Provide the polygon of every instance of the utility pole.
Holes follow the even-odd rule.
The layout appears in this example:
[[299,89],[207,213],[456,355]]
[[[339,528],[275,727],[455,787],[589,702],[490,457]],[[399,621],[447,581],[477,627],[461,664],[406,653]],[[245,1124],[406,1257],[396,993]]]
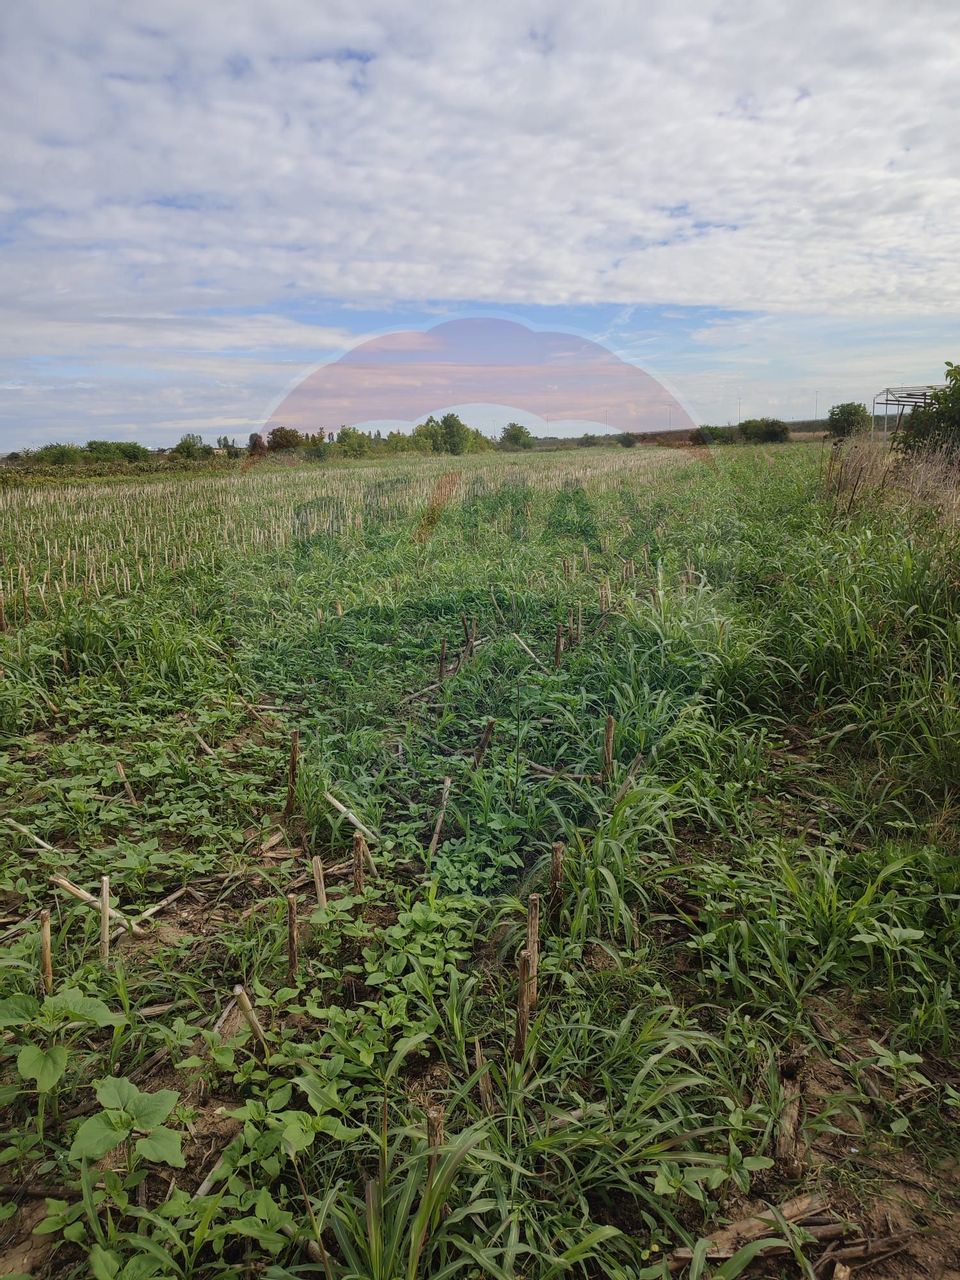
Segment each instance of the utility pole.
[[738,396],[738,427],[741,422],[741,405],[742,401],[740,396]]
[[819,391],[815,391],[815,421],[819,421]]

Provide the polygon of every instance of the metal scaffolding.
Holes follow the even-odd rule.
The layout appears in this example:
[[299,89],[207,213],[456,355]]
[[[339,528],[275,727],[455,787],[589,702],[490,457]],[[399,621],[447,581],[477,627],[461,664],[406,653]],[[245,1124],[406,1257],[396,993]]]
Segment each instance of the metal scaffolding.
[[934,393],[944,389],[945,384],[931,384],[918,386],[890,387],[885,388],[874,396],[871,435],[875,435],[878,418],[878,410],[883,407],[883,438],[887,438],[889,434],[890,410],[896,410],[896,420],[893,428],[894,432],[900,428],[905,410],[926,406]]

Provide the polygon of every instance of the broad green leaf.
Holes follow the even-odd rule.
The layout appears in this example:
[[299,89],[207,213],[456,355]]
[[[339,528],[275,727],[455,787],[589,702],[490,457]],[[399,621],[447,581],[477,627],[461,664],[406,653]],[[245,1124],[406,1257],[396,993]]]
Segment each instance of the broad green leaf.
[[131,1129],[121,1124],[110,1114],[101,1113],[90,1117],[83,1122],[77,1131],[70,1150],[70,1159],[77,1160],[84,1158],[91,1160],[98,1160],[116,1147],[129,1136]]
[[307,1113],[294,1111],[281,1113],[281,1118],[286,1122],[282,1131],[282,1142],[284,1150],[291,1155],[306,1149],[313,1143],[317,1132],[312,1119]]
[[89,1265],[95,1280],[115,1280],[119,1272],[121,1262],[120,1258],[114,1251],[105,1249],[95,1242],[88,1255]]
[[24,1025],[35,1017],[39,1009],[39,1004],[34,997],[24,994],[18,994],[13,996],[0,1000],[0,1027]]
[[253,1207],[255,1215],[268,1227],[278,1231],[284,1224],[293,1225],[294,1219],[293,1214],[280,1208],[276,1203],[266,1188],[260,1188]]
[[105,1108],[125,1111],[132,1117],[137,1102],[141,1095],[139,1089],[130,1081],[123,1077],[108,1076],[100,1080],[96,1086],[96,1096],[101,1105]]
[[47,1092],[59,1081],[65,1069],[68,1055],[65,1047],[61,1045],[53,1045],[48,1051],[29,1042],[21,1050],[17,1059],[17,1070],[22,1078],[36,1081],[38,1089],[42,1092]]
[[151,1093],[140,1093],[135,1101],[128,1109],[136,1129],[149,1130],[161,1124],[166,1120],[180,1096],[178,1091],[166,1089]]
[[44,999],[42,1012],[52,1014],[59,1018],[89,1022],[99,1027],[118,1026],[127,1021],[124,1015],[112,1013],[106,1004],[100,999],[87,996],[77,989],[67,988]]
[[161,1126],[155,1129],[148,1135],[138,1139],[135,1146],[138,1153],[151,1162],[163,1163],[176,1168],[184,1168],[185,1164],[181,1149],[181,1134],[171,1129]]
[[774,1161],[768,1157],[760,1156],[749,1156],[744,1158],[743,1163],[743,1167],[749,1171],[757,1171],[772,1168],[774,1165]]
[[362,1136],[364,1132],[363,1128],[346,1126],[339,1118],[329,1115],[317,1117],[313,1124],[318,1133],[324,1133],[331,1137],[343,1141],[353,1140]]
[[289,1243],[285,1236],[268,1228],[258,1217],[247,1217],[233,1220],[229,1223],[227,1229],[230,1233],[253,1238],[266,1248],[270,1253],[277,1253]]

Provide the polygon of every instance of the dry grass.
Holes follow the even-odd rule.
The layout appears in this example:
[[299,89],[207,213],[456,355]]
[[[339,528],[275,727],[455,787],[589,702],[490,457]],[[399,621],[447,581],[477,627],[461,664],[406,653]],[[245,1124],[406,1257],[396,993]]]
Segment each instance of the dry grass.
[[882,496],[885,500],[934,509],[943,520],[953,526],[960,524],[960,464],[955,456],[941,450],[905,457],[892,451],[888,443],[863,437],[834,444],[824,479],[827,494],[833,498],[835,514],[849,514],[855,506]]

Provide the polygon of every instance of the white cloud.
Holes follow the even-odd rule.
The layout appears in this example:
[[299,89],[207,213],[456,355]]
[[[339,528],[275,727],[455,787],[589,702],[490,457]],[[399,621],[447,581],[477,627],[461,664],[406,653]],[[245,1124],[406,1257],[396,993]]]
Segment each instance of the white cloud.
[[889,321],[827,316],[798,316],[782,314],[732,319],[713,323],[692,334],[690,343],[681,351],[665,352],[650,371],[679,387],[698,421],[722,424],[742,417],[770,414],[787,419],[802,419],[824,414],[831,404],[854,400],[870,404],[874,395],[887,386],[940,383],[944,380],[944,360],[957,357],[956,325],[933,318],[914,319],[907,325]]
[[[281,348],[323,357],[345,340],[283,317],[323,299],[365,306],[469,300],[511,304],[659,303],[834,317],[960,315],[960,165],[958,161],[960,8],[952,1],[703,0],[551,4],[540,0],[479,4],[433,0],[401,7],[386,0],[205,0],[90,0],[84,5],[9,0],[2,13],[0,260],[3,349],[9,358],[146,360],[168,378],[174,356],[190,384],[204,358],[234,382],[226,355],[241,351],[262,394]],[[4,380],[30,380],[7,362]]]

